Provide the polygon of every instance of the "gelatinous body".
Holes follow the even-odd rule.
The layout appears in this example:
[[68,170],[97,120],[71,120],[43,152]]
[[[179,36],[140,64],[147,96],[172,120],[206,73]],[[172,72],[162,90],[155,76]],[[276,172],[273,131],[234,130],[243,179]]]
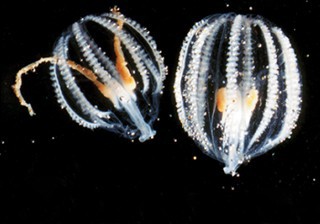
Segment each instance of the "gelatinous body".
[[155,132],[151,126],[157,117],[159,108],[159,99],[162,89],[163,81],[167,72],[166,68],[163,63],[163,59],[157,50],[155,43],[146,30],[133,20],[124,17],[117,8],[113,8],[111,13],[103,14],[99,16],[89,15],[76,22],[65,32],[61,36],[55,45],[52,57],[44,58],[21,69],[17,74],[16,83],[13,88],[22,105],[28,107],[30,114],[34,114],[31,105],[25,102],[20,91],[22,81],[21,76],[43,63],[50,63],[51,78],[58,101],[62,108],[65,108],[73,120],[85,127],[93,129],[100,127],[120,134],[127,138],[132,139],[139,137],[139,141],[144,141],[154,136]]
[[264,153],[283,141],[290,136],[298,118],[301,106],[301,79],[296,56],[288,38],[284,34],[280,28],[274,26],[262,17],[231,14],[224,14],[210,16],[195,24],[185,39],[181,50],[174,88],[175,96],[179,117],[184,129],[200,146],[205,153],[225,164],[224,172],[234,174],[238,167],[244,162]]

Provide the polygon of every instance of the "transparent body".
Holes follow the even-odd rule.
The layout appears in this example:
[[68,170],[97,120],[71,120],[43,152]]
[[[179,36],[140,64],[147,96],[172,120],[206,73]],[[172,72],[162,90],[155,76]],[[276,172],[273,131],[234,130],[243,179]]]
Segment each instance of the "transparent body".
[[155,133],[152,126],[158,115],[159,107],[159,101],[165,76],[167,71],[156,45],[147,30],[134,21],[123,16],[115,6],[109,13],[98,16],[90,15],[73,24],[67,31],[62,34],[55,45],[52,57],[44,58],[21,69],[18,73],[14,90],[22,105],[28,107],[30,114],[34,114],[31,105],[26,103],[20,91],[22,74],[34,69],[42,63],[51,63],[50,71],[51,77],[58,102],[69,114],[74,121],[87,128],[104,128],[110,131],[117,133],[126,138],[133,139],[138,138],[142,142],[153,137]]
[[298,118],[301,106],[301,80],[296,57],[289,40],[282,31],[260,16],[251,16],[231,14],[224,14],[210,16],[195,24],[186,37],[180,53],[179,64],[177,69],[174,89],[179,117],[184,129],[197,143],[203,151],[211,157],[225,163],[224,171],[234,175],[237,169],[242,163],[266,152],[290,136]]

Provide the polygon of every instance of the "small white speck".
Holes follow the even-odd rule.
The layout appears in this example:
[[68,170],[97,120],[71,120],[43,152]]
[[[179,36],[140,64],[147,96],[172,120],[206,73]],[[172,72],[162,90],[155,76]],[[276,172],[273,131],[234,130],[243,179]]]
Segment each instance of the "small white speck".
[[235,189],[235,187],[232,186],[231,189],[233,192]]
[[35,140],[31,140],[31,143],[34,144],[35,142]]
[[175,142],[176,144],[177,140],[176,137],[175,139],[174,137],[173,142]]
[[1,144],[4,145],[5,143],[5,141],[1,141]]
[[171,114],[169,114],[169,117],[172,118],[174,116]]
[[157,121],[160,121],[160,118],[157,118]]
[[310,56],[310,54],[306,54],[306,58],[309,58]]
[[252,11],[253,9],[252,5],[251,7],[250,5],[249,10]]
[[55,137],[53,136],[52,135],[51,140],[55,140]]
[[227,9],[230,5],[231,4],[226,4]]
[[257,47],[260,48],[262,47],[262,44],[260,43],[258,43]]
[[314,183],[316,180],[316,178],[311,179],[313,180]]
[[197,156],[193,156],[193,160],[197,160]]

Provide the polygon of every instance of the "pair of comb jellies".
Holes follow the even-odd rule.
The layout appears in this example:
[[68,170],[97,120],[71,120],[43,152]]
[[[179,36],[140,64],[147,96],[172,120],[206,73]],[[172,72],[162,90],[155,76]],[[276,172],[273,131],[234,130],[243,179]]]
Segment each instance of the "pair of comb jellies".
[[[237,169],[242,163],[266,152],[289,137],[296,124],[301,108],[301,79],[296,56],[289,40],[280,29],[262,17],[232,14],[211,15],[195,24],[185,38],[180,53],[173,91],[175,96],[177,112],[183,128],[207,155],[225,164],[224,172],[234,175]],[[110,12],[99,16],[89,15],[76,22],[60,37],[55,46],[51,57],[43,58],[23,68],[17,73],[16,82],[13,88],[21,104],[29,109],[30,116],[35,114],[30,104],[25,101],[20,91],[22,83],[22,75],[37,68],[41,63],[50,63],[50,74],[57,100],[61,107],[66,109],[72,119],[83,126],[92,129],[101,127],[130,139],[138,138],[142,142],[151,138],[155,135],[152,125],[158,115],[160,98],[167,69],[154,41],[146,29],[134,21],[123,16],[115,6]]]

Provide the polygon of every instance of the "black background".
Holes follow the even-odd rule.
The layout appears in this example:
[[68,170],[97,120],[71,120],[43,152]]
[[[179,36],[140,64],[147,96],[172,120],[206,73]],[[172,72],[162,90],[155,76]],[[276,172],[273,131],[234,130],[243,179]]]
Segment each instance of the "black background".
[[[137,223],[244,223],[320,223],[320,148],[319,89],[320,79],[319,51],[320,3],[315,0],[270,0],[244,1],[234,0],[188,1],[99,0],[59,1],[39,0],[18,2],[1,1],[0,64],[0,223],[104,223],[108,224]],[[298,55],[303,79],[303,110],[293,137],[269,152],[253,160],[239,169],[240,177],[232,177],[223,173],[223,165],[204,155],[182,129],[175,110],[172,88],[176,64],[182,41],[193,24],[208,15],[226,12],[260,14],[282,28],[292,41]],[[164,94],[161,99],[160,120],[154,125],[157,132],[155,139],[143,143],[126,140],[104,130],[91,130],[83,128],[73,122],[65,111],[61,110],[55,99],[48,72],[48,66],[44,65],[24,79],[23,94],[33,105],[38,116],[29,117],[27,110],[19,105],[11,89],[17,69],[42,57],[51,55],[53,45],[62,32],[71,24],[86,15],[106,12],[117,4],[124,15],[135,20],[147,28],[155,39],[169,69],[169,74],[165,82]]]

